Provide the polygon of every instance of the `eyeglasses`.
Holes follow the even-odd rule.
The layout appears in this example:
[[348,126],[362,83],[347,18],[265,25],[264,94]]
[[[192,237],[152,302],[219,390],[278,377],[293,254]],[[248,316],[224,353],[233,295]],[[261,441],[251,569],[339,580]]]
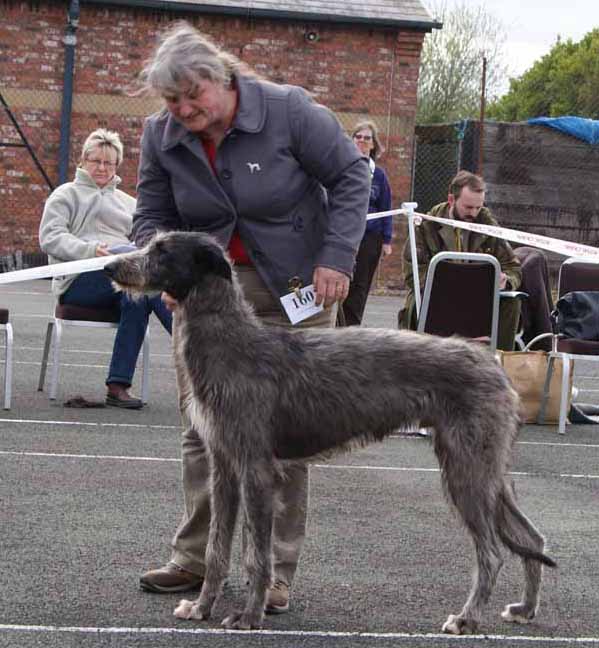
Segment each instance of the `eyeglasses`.
[[370,135],[363,135],[359,133],[353,135],[353,139],[360,141],[362,140],[366,142],[368,142],[372,140],[374,138]]
[[116,162],[114,162],[103,160],[87,158],[85,161],[87,163],[98,168],[102,166],[102,165],[108,169],[117,167],[116,166]]

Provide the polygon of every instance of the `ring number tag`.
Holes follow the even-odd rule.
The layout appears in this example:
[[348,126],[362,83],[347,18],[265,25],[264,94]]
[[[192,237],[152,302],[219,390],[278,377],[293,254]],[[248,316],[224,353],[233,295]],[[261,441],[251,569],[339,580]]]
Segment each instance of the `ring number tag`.
[[315,293],[313,284],[300,288],[294,288],[293,291],[281,297],[280,299],[284,309],[291,323],[296,324],[319,312],[323,311],[323,302],[318,307],[315,303]]

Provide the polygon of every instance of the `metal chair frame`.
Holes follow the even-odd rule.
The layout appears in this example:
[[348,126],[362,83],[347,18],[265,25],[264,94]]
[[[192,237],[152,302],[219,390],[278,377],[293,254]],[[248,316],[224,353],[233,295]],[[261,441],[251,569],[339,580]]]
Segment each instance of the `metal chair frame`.
[[497,345],[500,291],[499,287],[501,268],[497,259],[493,255],[478,253],[454,252],[446,251],[434,255],[428,267],[422,304],[417,327],[417,332],[425,332],[427,318],[435,274],[438,264],[444,261],[455,261],[485,263],[491,264],[494,271],[492,317],[490,335],[490,350],[495,353]]
[[[52,354],[52,363],[50,381],[49,400],[55,400],[57,396],[59,379],[61,344],[65,328],[72,327],[79,327],[101,329],[117,329],[118,323],[111,322],[63,319],[56,317],[52,317],[48,323],[47,328],[38,386],[38,390],[43,392],[50,350]],[[149,390],[150,351],[149,340],[149,325],[146,329],[142,350],[142,362],[141,399],[144,404],[148,402]]]
[[[560,411],[558,429],[558,434],[565,434],[570,392],[570,378],[574,360],[582,360],[595,362],[599,361],[599,355],[585,354],[574,354],[563,351],[558,351],[558,341],[562,336],[552,333],[544,333],[531,340],[527,346],[526,351],[538,341],[548,337],[552,337],[552,349],[549,353],[547,370],[538,419],[539,423],[544,423],[545,412],[549,396],[549,390],[555,362],[558,357],[562,360],[562,381],[560,395]],[[562,297],[562,272],[564,267],[573,264],[588,264],[589,260],[573,258],[565,259],[560,268],[558,283],[558,297]]]
[[13,367],[13,329],[10,322],[0,324],[0,329],[4,331],[5,341],[4,383],[4,401],[3,408],[9,411],[11,404],[12,377]]

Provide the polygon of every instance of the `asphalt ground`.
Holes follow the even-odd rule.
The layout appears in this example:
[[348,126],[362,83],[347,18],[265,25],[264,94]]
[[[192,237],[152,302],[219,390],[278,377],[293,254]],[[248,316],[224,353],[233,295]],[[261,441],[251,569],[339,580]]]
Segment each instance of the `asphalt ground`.
[[[568,426],[566,436],[558,437],[555,426],[525,426],[516,445],[513,472],[521,505],[548,539],[549,553],[559,562],[558,570],[546,570],[541,604],[537,618],[527,626],[509,625],[498,616],[504,605],[518,600],[522,581],[519,561],[508,556],[478,636],[455,638],[439,634],[448,613],[458,613],[468,594],[473,551],[467,536],[442,497],[437,462],[426,438],[395,436],[382,443],[310,467],[311,495],[309,530],[288,614],[266,618],[264,630],[245,633],[224,632],[218,625],[228,609],[241,603],[244,592],[237,547],[228,584],[213,623],[177,621],[171,614],[181,595],[151,595],[138,589],[138,574],[168,560],[170,539],[181,513],[178,412],[170,339],[155,320],[151,326],[151,394],[149,406],[135,412],[113,409],[66,409],[63,401],[77,395],[102,401],[113,335],[107,331],[69,330],[64,340],[59,398],[53,403],[36,390],[46,324],[52,305],[48,280],[0,286],[0,304],[8,308],[15,331],[15,357],[12,410],[0,412],[0,647],[157,647],[201,646],[330,648],[408,646],[599,646],[598,542],[599,526],[599,427],[592,425]],[[366,316],[367,326],[394,327],[399,298],[371,297]],[[598,372],[591,363],[578,363],[575,376],[580,401],[599,403]]]

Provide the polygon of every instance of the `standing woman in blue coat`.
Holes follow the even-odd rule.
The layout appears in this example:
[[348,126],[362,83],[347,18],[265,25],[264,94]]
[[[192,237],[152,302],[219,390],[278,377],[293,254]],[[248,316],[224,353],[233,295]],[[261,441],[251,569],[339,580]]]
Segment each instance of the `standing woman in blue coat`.
[[[353,276],[348,295],[342,306],[343,316],[338,317],[338,323],[347,326],[360,325],[373,278],[381,255],[386,256],[392,253],[392,216],[367,221],[365,233],[360,244]],[[385,171],[374,163],[383,152],[376,125],[371,121],[362,121],[355,125],[352,134],[352,139],[363,156],[368,158],[371,175],[371,184],[368,213],[387,211],[391,209],[391,192],[389,182]]]

